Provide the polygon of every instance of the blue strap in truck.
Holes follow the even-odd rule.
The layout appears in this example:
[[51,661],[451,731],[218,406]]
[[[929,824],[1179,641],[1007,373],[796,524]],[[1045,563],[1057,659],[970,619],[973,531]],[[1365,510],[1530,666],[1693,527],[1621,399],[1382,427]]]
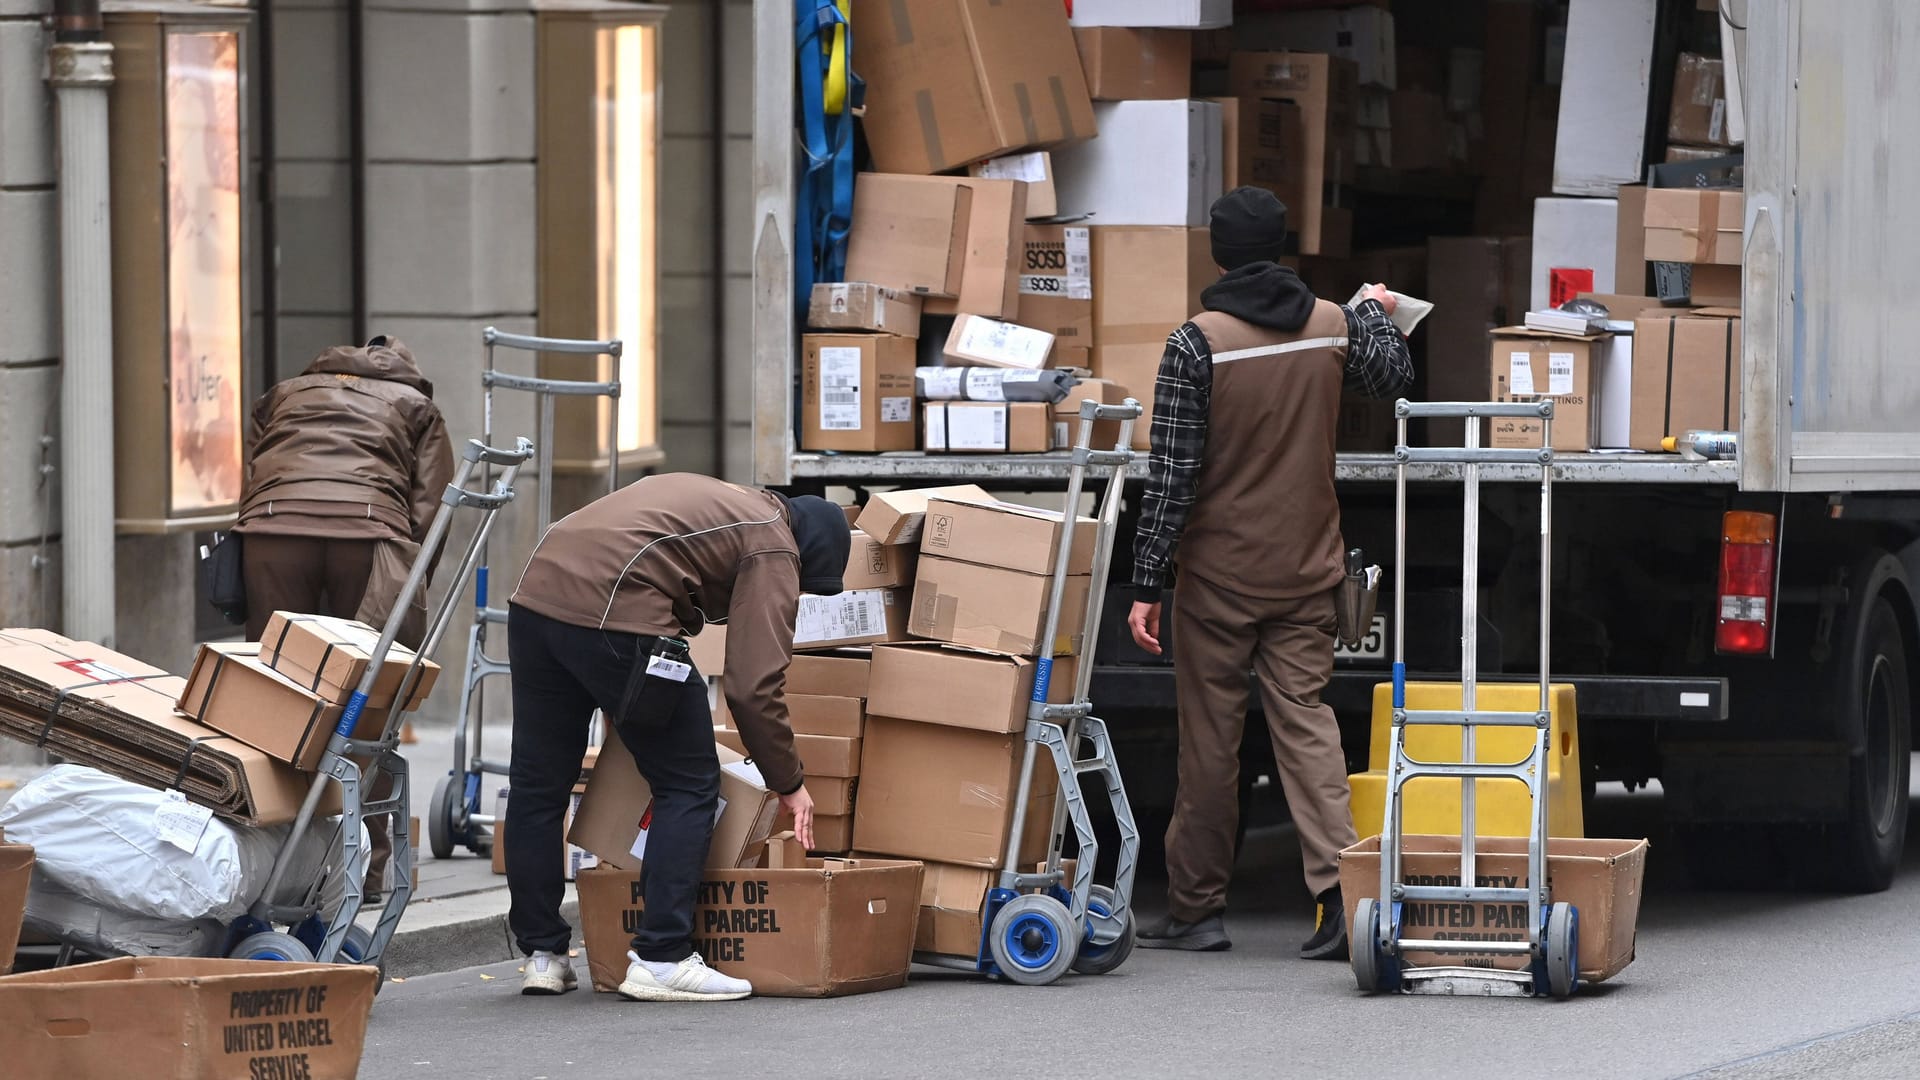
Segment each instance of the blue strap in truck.
[[846,0],[796,0],[796,33],[801,113],[801,132],[808,160],[799,185],[795,218],[795,303],[803,316],[815,282],[843,281],[854,190],[854,109],[860,102],[865,86],[852,71],[852,33]]

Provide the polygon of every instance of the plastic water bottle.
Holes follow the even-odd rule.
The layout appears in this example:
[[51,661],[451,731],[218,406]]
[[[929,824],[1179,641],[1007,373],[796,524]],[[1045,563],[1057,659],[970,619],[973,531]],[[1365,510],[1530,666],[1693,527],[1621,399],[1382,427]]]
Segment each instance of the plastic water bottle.
[[1669,452],[1678,452],[1690,460],[1730,459],[1736,457],[1738,446],[1738,436],[1736,432],[1722,431],[1690,430],[1680,437],[1666,436],[1662,441],[1662,448]]

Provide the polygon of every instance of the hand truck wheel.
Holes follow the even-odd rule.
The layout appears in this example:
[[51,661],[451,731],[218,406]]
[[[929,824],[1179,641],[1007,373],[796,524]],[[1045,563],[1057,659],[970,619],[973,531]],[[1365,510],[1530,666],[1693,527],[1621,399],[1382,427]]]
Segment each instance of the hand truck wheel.
[[1578,987],[1578,910],[1570,904],[1562,902],[1552,904],[1547,916],[1544,937],[1547,991],[1552,997],[1563,1000],[1569,998]]
[[1380,926],[1388,909],[1375,898],[1363,898],[1357,904],[1353,922],[1349,929],[1350,961],[1358,989],[1365,993],[1398,991],[1400,984],[1398,960],[1383,949],[1380,942]]
[[464,779],[450,774],[441,778],[435,788],[429,820],[429,838],[430,850],[436,859],[447,859],[452,857],[457,838],[464,830],[456,828],[455,818],[461,809],[465,790]]
[[[1090,940],[1083,941],[1071,969],[1082,974],[1097,975],[1109,973],[1125,962],[1133,950],[1137,938],[1134,912],[1129,906],[1124,920],[1120,937],[1109,943],[1097,944]],[[1090,920],[1092,915],[1109,916],[1119,906],[1114,892],[1109,886],[1095,885],[1091,889],[1088,905]]]
[[1065,906],[1053,897],[1039,894],[1023,894],[1006,903],[996,915],[988,934],[990,952],[1001,973],[1012,982],[1028,985],[1044,985],[1052,983],[1071,968],[1078,955],[1081,934]]
[[292,935],[276,931],[267,931],[253,934],[241,940],[229,952],[229,958],[248,960],[313,963],[314,955],[307,945]]

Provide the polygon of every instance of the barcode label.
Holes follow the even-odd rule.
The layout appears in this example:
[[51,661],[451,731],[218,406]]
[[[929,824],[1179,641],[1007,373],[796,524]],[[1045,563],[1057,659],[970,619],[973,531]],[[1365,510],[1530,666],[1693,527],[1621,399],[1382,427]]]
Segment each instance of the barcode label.
[[867,589],[848,592],[834,597],[804,595],[799,599],[794,640],[796,645],[808,645],[854,638],[881,636],[885,633],[886,590]]
[[853,431],[861,428],[861,349],[849,347],[820,349],[820,387],[819,392],[820,426],[823,431]]
[[1001,376],[1006,373],[1001,369],[983,368],[965,368],[966,375],[966,386],[965,395],[968,400],[988,402],[1000,402],[1005,401],[1004,386]]
[[1574,368],[1575,358],[1573,353],[1556,353],[1549,353],[1549,385],[1548,394],[1557,396],[1574,394]]
[[1088,300],[1092,299],[1090,247],[1090,230],[1083,227],[1069,227],[1064,230],[1067,265],[1067,295],[1069,299]]

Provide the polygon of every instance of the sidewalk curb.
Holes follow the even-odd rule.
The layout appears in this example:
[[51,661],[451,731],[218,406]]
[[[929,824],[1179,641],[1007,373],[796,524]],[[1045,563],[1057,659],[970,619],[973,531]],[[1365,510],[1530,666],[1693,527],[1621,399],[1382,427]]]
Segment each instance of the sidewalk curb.
[[[496,912],[450,922],[407,930],[404,915],[402,925],[390,941],[384,959],[385,974],[391,978],[408,978],[516,959],[520,956],[508,929],[505,909]],[[578,921],[578,902],[570,898],[561,905],[561,917],[577,927]]]

